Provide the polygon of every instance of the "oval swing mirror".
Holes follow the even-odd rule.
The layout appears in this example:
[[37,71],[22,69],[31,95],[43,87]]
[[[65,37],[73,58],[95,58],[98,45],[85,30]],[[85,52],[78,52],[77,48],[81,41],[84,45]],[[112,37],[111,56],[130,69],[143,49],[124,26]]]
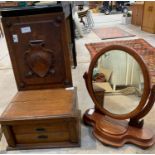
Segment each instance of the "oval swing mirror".
[[111,113],[120,115],[122,114],[126,114],[132,112],[139,105],[144,89],[144,79],[142,71],[140,66],[136,60],[132,56],[125,52],[121,50],[111,50],[103,54],[98,58],[95,66],[94,67],[92,77],[92,84],[95,97],[100,107],[105,109]]
[[104,114],[105,114],[113,118],[120,119],[127,119],[132,118],[138,115],[144,107],[150,92],[150,80],[148,71],[141,57],[133,50],[129,48],[122,46],[117,45],[113,46],[110,46],[102,50],[93,58],[89,68],[87,84],[88,90],[95,104],[95,107]]
[[91,97],[96,107],[88,109],[83,116],[84,123],[93,126],[93,135],[100,141],[105,144],[111,145],[117,147],[123,146],[126,143],[133,143],[143,148],[151,147],[154,143],[154,134],[151,130],[148,132],[147,128],[143,127],[144,123],[143,117],[149,112],[153,105],[155,100],[155,85],[152,86],[150,80],[150,73],[146,65],[146,56],[144,60],[142,55],[136,51],[130,48],[124,46],[116,45],[111,45],[103,49],[98,53],[93,58],[89,67],[88,74],[87,71],[84,75],[86,86]]

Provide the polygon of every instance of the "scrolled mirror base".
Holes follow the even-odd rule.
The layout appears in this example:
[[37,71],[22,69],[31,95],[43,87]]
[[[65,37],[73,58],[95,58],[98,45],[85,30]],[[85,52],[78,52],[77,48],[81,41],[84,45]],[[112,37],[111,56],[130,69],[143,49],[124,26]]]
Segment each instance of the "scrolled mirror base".
[[144,149],[145,149],[152,146],[155,142],[155,138],[153,133],[150,129],[143,127],[144,128],[139,128],[132,126],[129,125],[128,121],[124,120],[122,120],[122,121],[111,118],[100,113],[92,109],[88,109],[85,113],[83,117],[83,120],[86,125],[90,125],[93,126],[93,135],[100,141],[104,144],[109,145],[115,147],[120,147],[127,143],[135,144],[136,145]]

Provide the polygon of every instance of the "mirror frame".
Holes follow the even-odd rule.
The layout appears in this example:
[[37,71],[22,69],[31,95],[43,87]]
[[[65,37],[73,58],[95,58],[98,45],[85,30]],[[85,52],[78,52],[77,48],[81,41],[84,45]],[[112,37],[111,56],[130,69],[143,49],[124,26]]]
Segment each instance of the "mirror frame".
[[[120,45],[111,45],[102,49],[95,55],[90,64],[89,69],[87,74],[87,78],[86,79],[84,74],[84,77],[86,81],[86,85],[89,93],[95,105],[96,110],[97,110],[106,115],[116,119],[127,119],[131,118],[138,117],[138,113],[139,115],[145,106],[146,108],[147,101],[150,94],[151,86],[150,78],[148,69],[142,57],[139,55],[137,53],[134,49],[124,46]],[[92,84],[92,78],[94,66],[95,66],[99,57],[110,50],[120,50],[125,52],[132,56],[137,62],[141,68],[143,74],[144,80],[144,90],[140,101],[138,106],[132,111],[126,114],[114,114],[110,112],[104,108],[101,108],[98,103],[95,96]]]

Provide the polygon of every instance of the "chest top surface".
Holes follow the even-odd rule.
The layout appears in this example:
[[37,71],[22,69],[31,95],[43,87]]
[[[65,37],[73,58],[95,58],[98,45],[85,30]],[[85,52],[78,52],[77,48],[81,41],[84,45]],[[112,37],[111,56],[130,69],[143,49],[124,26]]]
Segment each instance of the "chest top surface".
[[45,117],[47,118],[52,116],[56,116],[67,115],[72,114],[75,108],[76,104],[76,102],[74,102],[76,99],[76,95],[75,90],[55,89],[47,89],[45,90],[35,90],[23,91],[19,91],[16,95],[12,100],[10,104],[7,108],[3,113],[1,117],[1,121],[24,119],[39,118]]

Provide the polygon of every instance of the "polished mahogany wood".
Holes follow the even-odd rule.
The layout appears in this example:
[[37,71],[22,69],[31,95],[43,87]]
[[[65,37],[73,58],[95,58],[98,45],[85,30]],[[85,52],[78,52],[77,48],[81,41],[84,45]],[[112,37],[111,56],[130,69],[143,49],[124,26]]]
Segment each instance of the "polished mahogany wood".
[[[93,126],[93,133],[95,137],[103,143],[106,144],[117,147],[121,147],[122,146],[126,143],[130,143],[135,144],[143,148],[147,148],[151,146],[155,143],[154,133],[151,130],[144,127],[144,121],[142,118],[147,114],[148,114],[152,107],[155,101],[155,94],[154,96],[155,89],[155,85],[151,82],[150,77],[149,71],[147,67],[146,59],[144,60],[142,56],[143,55],[138,55],[138,54],[134,49],[126,47],[127,46],[117,45],[111,45],[102,49],[95,55],[90,64],[88,72],[85,73],[83,77],[84,77],[86,86],[89,93],[95,105],[94,111],[92,113],[92,109],[88,109],[85,113],[83,117],[85,124],[88,124]],[[138,62],[143,74],[144,80],[144,90],[139,104],[134,110],[129,113],[120,115],[111,113],[104,108],[105,107],[100,106],[100,101],[99,103],[98,98],[95,97],[95,93],[92,84],[92,80],[93,70],[96,65],[98,58],[102,55],[111,50],[115,50],[113,51],[119,50],[123,51],[131,55]],[[129,121],[126,120],[129,119]]]
[[84,122],[85,124],[93,126],[93,135],[100,141],[104,144],[116,147],[120,147],[127,143],[129,143],[137,145],[142,148],[145,149],[152,146],[155,142],[155,140],[154,133],[149,129],[144,127],[142,128],[137,128],[128,125],[128,121],[124,120],[118,120],[111,118],[96,111],[92,112],[94,113],[89,114],[89,110],[93,110],[92,109],[88,109],[85,113],[83,117]]
[[[141,57],[137,54],[135,50],[125,46],[117,45],[111,45],[104,48],[94,56],[89,67],[88,74],[87,71],[84,75],[84,77],[88,91],[92,99],[95,104],[96,108],[102,112],[103,113],[111,117],[118,119],[128,119],[134,117],[136,117],[139,113],[145,106],[147,100],[150,94],[151,86],[150,78],[148,70],[145,63]],[[103,54],[111,50],[121,50],[126,52],[135,58],[135,59],[139,64],[141,68],[143,74],[144,80],[144,91],[142,95],[141,100],[139,104],[136,109],[127,114],[119,115],[111,113],[105,109],[100,106],[95,97],[94,92],[92,85],[92,75],[94,67],[96,64],[99,57]]]

